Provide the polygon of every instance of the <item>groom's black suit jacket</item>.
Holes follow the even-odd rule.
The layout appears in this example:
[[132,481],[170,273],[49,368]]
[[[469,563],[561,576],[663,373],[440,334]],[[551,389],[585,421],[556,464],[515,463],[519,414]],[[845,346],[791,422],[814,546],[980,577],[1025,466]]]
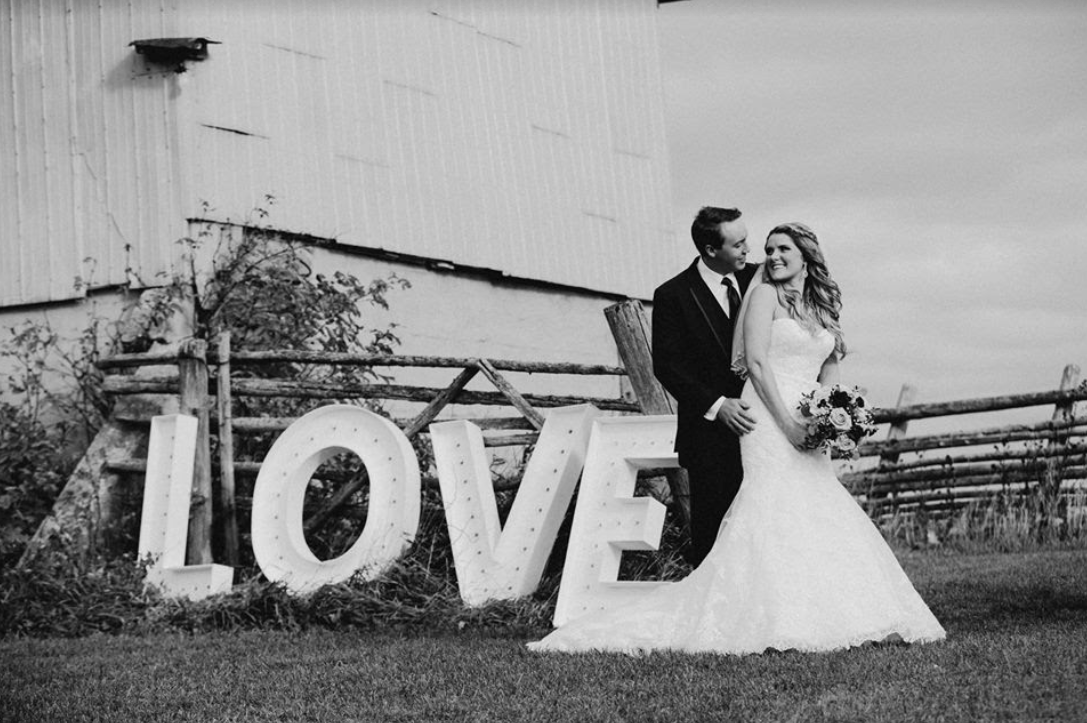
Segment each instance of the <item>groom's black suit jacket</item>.
[[[704,415],[719,397],[736,398],[742,392],[743,382],[731,369],[733,322],[723,311],[699,274],[697,258],[691,266],[656,289],[653,299],[652,322],[652,351],[655,376],[678,403],[678,423],[675,447],[681,465],[687,469],[690,484],[692,561],[698,563],[712,544],[721,518],[734,497],[742,479],[738,437],[718,420],[705,420]],[[760,267],[754,263],[736,273],[741,299]]]
[[[655,375],[678,403],[678,425],[676,445],[681,464],[688,458],[700,456],[719,444],[719,437],[724,426],[720,421],[706,421],[703,416],[719,397],[739,397],[744,382],[731,369],[733,322],[723,311],[701,277],[696,262],[659,287],[654,294],[652,317],[652,350]],[[742,298],[759,266],[749,264],[736,274]]]

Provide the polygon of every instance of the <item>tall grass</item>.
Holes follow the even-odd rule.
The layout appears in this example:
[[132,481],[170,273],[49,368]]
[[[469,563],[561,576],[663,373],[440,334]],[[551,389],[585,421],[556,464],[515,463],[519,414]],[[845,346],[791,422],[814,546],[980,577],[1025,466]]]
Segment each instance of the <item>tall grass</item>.
[[877,518],[877,523],[886,538],[892,543],[911,548],[944,546],[963,552],[986,551],[1022,551],[1048,549],[1080,548],[1087,546],[1087,487],[1074,487],[1061,495],[1055,510],[1042,503],[1036,494],[1007,493],[995,494],[986,499],[972,501],[952,511],[929,511],[924,506],[905,510],[894,510]]
[[144,585],[144,568],[131,557],[97,561],[94,565],[78,565],[61,558],[38,562],[30,567],[0,571],[0,636],[77,636],[103,632],[143,634],[166,630],[195,631],[263,629],[298,631],[313,628],[393,628],[414,627],[435,630],[458,630],[468,626],[515,630],[547,628],[558,589],[558,569],[547,575],[534,596],[467,609],[460,599],[442,509],[432,501],[424,506],[419,536],[410,551],[376,580],[356,578],[340,584],[326,586],[306,597],[289,594],[283,586],[267,581],[257,569],[241,568],[235,571],[235,585],[230,593],[198,601],[165,599]]

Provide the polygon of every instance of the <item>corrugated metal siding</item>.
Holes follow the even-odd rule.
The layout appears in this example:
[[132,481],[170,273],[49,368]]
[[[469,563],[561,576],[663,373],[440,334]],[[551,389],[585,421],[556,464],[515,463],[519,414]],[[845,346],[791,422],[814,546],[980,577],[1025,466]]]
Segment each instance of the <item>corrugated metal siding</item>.
[[[552,5],[525,0],[413,0],[395,3],[281,0],[230,4],[211,0],[82,3],[70,0],[1,0],[10,51],[1,55],[4,97],[18,100],[3,109],[0,149],[19,161],[1,164],[5,187],[0,232],[10,259],[0,276],[1,304],[67,295],[83,256],[96,258],[95,283],[125,281],[127,267],[147,282],[170,265],[186,216],[241,220],[269,194],[277,198],[269,220],[280,228],[532,278],[640,296],[649,294],[670,251],[669,190],[654,0],[590,0]],[[200,34],[223,42],[185,74],[140,74],[141,63],[127,46],[133,38]],[[28,262],[49,257],[48,273]]]
[[[65,14],[50,13],[46,3],[5,3],[0,12],[1,33],[8,48],[4,58],[5,138],[20,139],[20,143],[4,142],[1,162],[6,201],[1,215],[5,217],[2,243],[3,270],[0,274],[0,303],[11,303],[34,298],[61,298],[72,295],[78,266],[80,242],[73,219],[75,192],[68,141],[70,124],[68,83],[63,73],[67,60]],[[30,243],[17,243],[25,237]]]
[[0,136],[2,192],[0,199],[0,252],[6,261],[0,268],[0,305],[74,298],[82,293],[76,278],[93,287],[143,278],[150,284],[175,254],[175,241],[185,230],[177,172],[177,131],[169,97],[171,79],[159,74],[144,76],[127,43],[136,38],[162,36],[172,26],[171,9],[161,2],[87,4],[73,0],[1,0],[0,30],[9,50],[0,54],[4,116]]
[[[267,192],[278,197],[270,221],[284,229],[506,272],[513,275],[636,295],[648,295],[670,253],[670,201],[656,30],[656,3],[651,0],[598,0],[552,6],[524,0],[469,0],[338,5],[311,2],[304,13],[291,3],[236,5],[228,18],[209,0],[182,6],[186,34],[217,33],[212,59],[196,68],[188,97],[198,121],[193,155],[194,198],[214,198],[221,217],[239,218]],[[229,128],[255,134],[246,136],[207,127]]]

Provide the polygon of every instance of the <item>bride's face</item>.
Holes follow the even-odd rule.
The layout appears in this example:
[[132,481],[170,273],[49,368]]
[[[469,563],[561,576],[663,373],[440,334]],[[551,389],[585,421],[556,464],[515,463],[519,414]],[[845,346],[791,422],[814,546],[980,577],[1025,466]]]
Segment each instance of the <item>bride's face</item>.
[[768,237],[765,248],[766,259],[765,263],[771,280],[777,283],[802,282],[802,275],[805,265],[802,253],[790,236],[783,233],[776,233]]

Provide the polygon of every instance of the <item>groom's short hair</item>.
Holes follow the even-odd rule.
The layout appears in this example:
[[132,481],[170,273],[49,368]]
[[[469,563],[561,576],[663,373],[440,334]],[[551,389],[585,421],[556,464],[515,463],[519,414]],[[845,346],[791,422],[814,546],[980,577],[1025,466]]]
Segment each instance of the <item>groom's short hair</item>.
[[737,208],[723,208],[707,206],[700,209],[691,226],[691,233],[694,244],[700,255],[706,245],[718,248],[722,245],[723,241],[720,234],[719,224],[734,221],[742,216],[742,212]]

